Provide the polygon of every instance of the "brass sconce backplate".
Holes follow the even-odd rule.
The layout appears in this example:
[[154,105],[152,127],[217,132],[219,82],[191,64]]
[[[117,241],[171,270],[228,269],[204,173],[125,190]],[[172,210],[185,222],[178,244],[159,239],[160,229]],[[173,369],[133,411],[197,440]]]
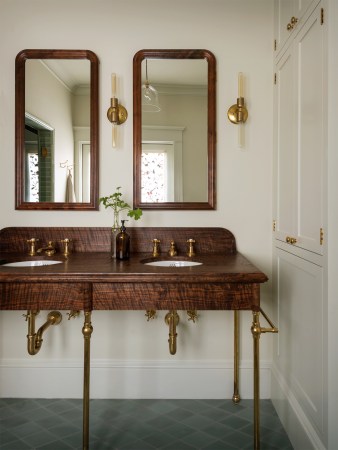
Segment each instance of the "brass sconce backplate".
[[118,104],[116,108],[117,110],[117,118],[116,122],[114,116],[115,114],[114,107],[110,107],[107,112],[107,117],[109,121],[113,123],[114,122],[118,125],[122,124],[127,120],[128,114],[128,113],[125,107],[120,104]]
[[228,110],[227,115],[230,121],[231,122],[235,124],[244,123],[245,123],[248,117],[248,112],[246,107],[245,106],[244,102],[244,98],[237,98],[237,103],[231,106]]

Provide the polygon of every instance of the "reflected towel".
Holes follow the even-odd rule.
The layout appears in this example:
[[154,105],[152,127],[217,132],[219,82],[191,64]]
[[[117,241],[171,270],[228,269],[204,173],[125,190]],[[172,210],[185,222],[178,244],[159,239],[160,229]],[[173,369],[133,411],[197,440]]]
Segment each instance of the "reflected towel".
[[71,203],[76,202],[76,198],[74,188],[72,177],[72,175],[69,171],[67,178],[66,187],[66,195],[65,202],[67,203]]

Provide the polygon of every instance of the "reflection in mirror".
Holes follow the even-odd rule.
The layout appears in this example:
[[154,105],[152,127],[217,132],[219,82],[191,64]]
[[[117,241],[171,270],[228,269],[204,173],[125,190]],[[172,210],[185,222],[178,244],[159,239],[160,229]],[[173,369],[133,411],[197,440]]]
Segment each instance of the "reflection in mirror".
[[88,51],[56,50],[24,50],[17,55],[16,63],[16,209],[78,209],[83,210],[98,209],[98,61],[96,55]]
[[134,60],[134,206],[146,209],[215,209],[215,57],[207,50],[142,50],[135,55]]

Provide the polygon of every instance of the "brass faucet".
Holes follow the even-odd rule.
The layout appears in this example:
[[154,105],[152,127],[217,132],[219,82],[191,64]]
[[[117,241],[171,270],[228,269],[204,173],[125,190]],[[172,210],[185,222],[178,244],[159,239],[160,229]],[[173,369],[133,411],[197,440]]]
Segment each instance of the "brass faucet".
[[56,253],[55,245],[54,245],[53,241],[48,241],[48,243],[47,247],[39,248],[36,253],[42,253],[44,251],[47,256],[51,256]]
[[171,256],[172,257],[177,255],[177,251],[176,246],[174,241],[172,240],[170,243],[170,248],[168,252],[169,256]]
[[154,257],[158,257],[160,254],[160,240],[155,238],[155,239],[152,240],[153,244],[153,248],[152,255]]
[[196,255],[195,254],[194,245],[196,241],[193,239],[189,239],[187,240],[188,248],[187,255],[188,257],[192,257]]
[[39,240],[40,239],[32,238],[31,239],[27,239],[27,241],[26,242],[30,244],[29,256],[35,256],[36,254],[36,244]]
[[63,255],[67,257],[70,254],[69,245],[71,241],[71,239],[67,238],[63,239],[61,239],[60,243],[64,244],[63,253]]

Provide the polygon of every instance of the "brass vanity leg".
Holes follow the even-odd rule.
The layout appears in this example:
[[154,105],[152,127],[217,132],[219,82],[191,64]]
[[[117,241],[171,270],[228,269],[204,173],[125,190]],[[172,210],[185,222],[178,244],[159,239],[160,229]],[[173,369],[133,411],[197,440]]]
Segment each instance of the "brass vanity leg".
[[[261,333],[278,333],[278,329],[272,322],[263,310],[260,307],[260,311],[254,311],[253,312],[253,321],[252,325],[251,330],[253,337],[254,365],[254,450],[260,450],[260,370],[259,341]],[[260,312],[262,313],[263,318],[267,321],[270,326],[269,328],[265,328],[261,327],[259,317],[260,319]]]
[[260,412],[259,408],[260,396],[260,376],[259,372],[260,368],[259,363],[259,342],[261,331],[259,319],[259,312],[253,311],[253,321],[252,325],[251,330],[253,337],[254,366],[254,450],[260,450]]
[[89,450],[89,402],[90,380],[90,341],[93,328],[91,324],[91,311],[85,311],[84,314],[85,316],[84,325],[82,329],[82,333],[84,337],[84,370],[83,393],[83,450]]
[[235,309],[234,314],[234,392],[232,398],[232,399],[234,403],[239,403],[240,401],[239,388],[239,311]]

